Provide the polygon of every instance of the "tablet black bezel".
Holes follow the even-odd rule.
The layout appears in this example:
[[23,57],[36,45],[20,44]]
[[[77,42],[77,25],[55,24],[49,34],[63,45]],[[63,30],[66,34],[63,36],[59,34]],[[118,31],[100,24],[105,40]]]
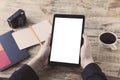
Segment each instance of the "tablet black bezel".
[[82,30],[81,38],[82,38],[80,46],[81,47],[83,43],[83,39],[82,36],[84,32],[85,18],[85,16],[84,15],[80,15],[66,14],[54,14],[53,23],[51,36],[51,40],[50,47],[51,47],[50,52],[48,64],[51,65],[59,65],[72,66],[80,66],[80,56],[79,59],[79,64],[65,63],[60,62],[56,62],[50,61],[51,52],[52,46],[52,42],[54,30],[55,19],[56,17],[67,18],[82,18],[83,19]]

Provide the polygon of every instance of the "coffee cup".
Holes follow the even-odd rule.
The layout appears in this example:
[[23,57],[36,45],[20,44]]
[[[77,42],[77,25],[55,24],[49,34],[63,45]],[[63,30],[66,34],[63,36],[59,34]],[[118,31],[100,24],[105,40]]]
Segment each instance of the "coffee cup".
[[112,50],[117,50],[117,48],[115,44],[116,44],[117,40],[118,39],[116,34],[112,32],[104,32],[100,34],[98,38],[100,43],[104,46],[104,47],[109,48]]

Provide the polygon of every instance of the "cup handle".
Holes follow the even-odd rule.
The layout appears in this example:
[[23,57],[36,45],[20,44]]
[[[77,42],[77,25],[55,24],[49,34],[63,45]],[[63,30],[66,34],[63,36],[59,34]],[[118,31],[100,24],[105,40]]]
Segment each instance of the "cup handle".
[[113,44],[110,48],[112,49],[110,50],[117,50],[117,47],[114,45]]

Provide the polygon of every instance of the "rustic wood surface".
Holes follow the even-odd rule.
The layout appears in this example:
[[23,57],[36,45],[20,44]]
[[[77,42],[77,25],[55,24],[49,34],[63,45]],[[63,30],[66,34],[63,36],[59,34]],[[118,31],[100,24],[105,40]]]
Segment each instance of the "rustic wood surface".
[[[106,75],[111,77],[108,77],[109,80],[120,80],[120,0],[33,0],[35,1],[29,0],[0,0],[1,5],[0,6],[0,34],[2,34],[12,29],[7,25],[7,18],[17,10],[20,8],[25,10],[27,16],[28,22],[26,26],[30,26],[43,20],[47,19],[52,23],[53,14],[57,13],[68,14],[66,13],[73,14],[82,14],[86,16],[85,31],[87,35],[88,35],[92,46],[92,50],[91,51],[93,55],[95,61],[101,68]],[[81,80],[81,76],[80,74],[82,70],[78,68],[72,68],[56,66],[54,67],[47,67],[44,71],[40,73],[41,80]],[[117,44],[118,50],[114,51],[112,51],[101,46],[98,41],[98,36],[101,32],[105,32],[103,31],[111,31],[117,34],[118,38],[118,40]],[[27,59],[15,65],[7,70],[3,72],[0,72],[0,77],[8,78],[15,70],[19,69],[22,65],[26,63],[37,54],[37,53],[40,48],[40,46],[38,45],[28,49],[31,56]]]

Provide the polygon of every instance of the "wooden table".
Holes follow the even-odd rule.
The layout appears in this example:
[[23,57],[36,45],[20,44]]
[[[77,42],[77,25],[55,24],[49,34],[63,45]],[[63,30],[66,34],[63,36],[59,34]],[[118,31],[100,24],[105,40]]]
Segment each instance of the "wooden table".
[[[46,19],[50,21],[52,23],[53,14],[57,13],[61,13],[68,14],[66,13],[73,14],[82,14],[86,16],[85,31],[85,32],[89,37],[92,46],[92,50],[91,51],[93,55],[95,61],[101,68],[106,75],[112,77],[108,79],[115,80],[116,78],[116,80],[120,79],[120,34],[120,0],[33,0],[35,1],[29,0],[0,0],[1,5],[0,6],[0,34],[2,34],[10,30],[11,29],[8,25],[6,19],[17,10],[20,8],[24,9],[26,13],[28,21],[27,25],[25,26],[30,26],[41,21]],[[44,71],[40,73],[41,80],[80,80],[81,78],[81,74],[80,76],[81,70],[80,68],[62,67],[56,66],[54,67],[49,67]],[[114,51],[112,51],[101,46],[98,41],[98,35],[104,31],[111,31],[117,34],[118,38],[118,40],[117,44],[118,50]],[[7,70],[3,72],[0,72],[0,77],[4,78],[8,78],[13,72],[19,68],[24,64],[28,62],[29,60],[35,56],[40,48],[40,46],[38,45],[28,49],[29,52],[31,56],[27,59],[15,65]]]

